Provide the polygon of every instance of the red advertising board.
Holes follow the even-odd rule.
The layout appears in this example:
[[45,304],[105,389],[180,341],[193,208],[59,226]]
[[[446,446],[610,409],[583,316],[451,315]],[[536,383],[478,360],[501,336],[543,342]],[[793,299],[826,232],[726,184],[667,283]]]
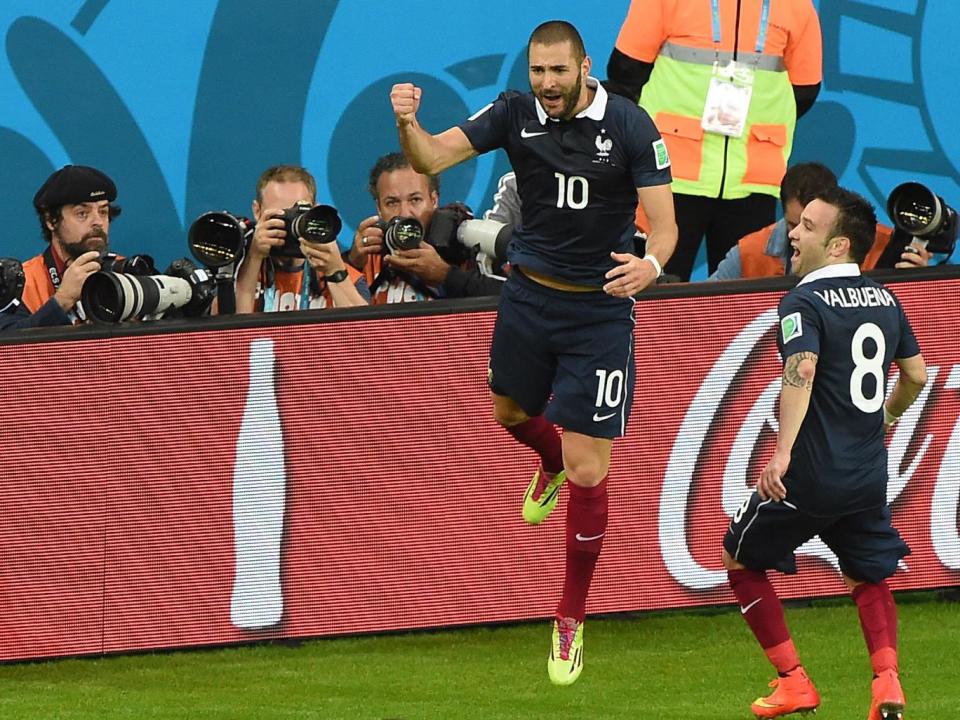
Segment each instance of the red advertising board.
[[[551,615],[562,583],[563,505],[542,527],[527,527],[520,518],[520,498],[537,461],[492,421],[486,385],[486,352],[495,314],[490,311],[0,346],[6,450],[0,463],[0,660],[527,619]],[[666,297],[637,304],[637,391],[627,436],[614,444],[608,534],[588,608],[593,613],[733,603],[720,566],[720,538],[772,450],[780,369],[774,339],[776,291],[711,297]],[[960,585],[960,348],[941,309],[960,307],[960,279],[891,284],[907,309],[931,371],[929,385],[889,439],[892,517],[913,550],[891,582],[896,589]],[[815,541],[799,551],[800,575],[775,580],[786,598],[841,594],[844,589],[830,553]]]

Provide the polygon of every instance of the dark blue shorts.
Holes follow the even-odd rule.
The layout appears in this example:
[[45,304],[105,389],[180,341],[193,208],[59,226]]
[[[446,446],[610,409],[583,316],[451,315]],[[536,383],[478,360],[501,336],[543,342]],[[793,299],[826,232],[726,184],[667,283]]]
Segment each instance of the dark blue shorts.
[[612,297],[602,292],[581,293],[560,291],[545,287],[516,272],[512,272],[502,291],[490,352],[489,383],[493,393],[510,397],[531,417],[545,413],[548,420],[568,430],[599,438],[615,438],[624,434],[632,402],[635,376],[633,345],[634,330],[633,299]]
[[889,505],[835,517],[817,517],[805,514],[785,502],[763,501],[755,491],[733,517],[723,541],[723,546],[732,557],[748,568],[754,570],[776,569],[786,573],[796,573],[796,565],[793,553],[802,544],[817,535],[836,554],[842,572],[853,580],[876,583],[896,573],[899,560],[911,552],[892,524]]

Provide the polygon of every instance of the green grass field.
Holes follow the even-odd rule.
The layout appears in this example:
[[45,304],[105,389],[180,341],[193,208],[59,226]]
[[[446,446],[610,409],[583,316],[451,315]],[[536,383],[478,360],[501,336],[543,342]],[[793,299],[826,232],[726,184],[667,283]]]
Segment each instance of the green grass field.
[[[585,630],[585,670],[580,680],[569,688],[553,688],[547,679],[545,665],[549,632],[547,623],[312,641],[296,646],[271,644],[235,648],[54,661],[0,666],[0,717],[7,719],[154,718],[297,718],[403,720],[455,719],[577,719],[750,720],[749,702],[762,693],[773,673],[735,608],[691,613],[670,612],[588,620]],[[960,717],[960,607],[931,593],[899,596],[902,679],[908,702],[905,720],[928,720]],[[823,697],[817,720],[862,720],[868,714],[870,670],[854,606],[848,601],[834,600],[788,609],[788,619],[803,660]]]

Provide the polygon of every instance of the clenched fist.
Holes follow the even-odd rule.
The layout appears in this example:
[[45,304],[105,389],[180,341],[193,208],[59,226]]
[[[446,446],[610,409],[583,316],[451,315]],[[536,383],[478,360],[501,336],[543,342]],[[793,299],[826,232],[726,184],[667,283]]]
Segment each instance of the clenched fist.
[[415,122],[416,113],[419,108],[422,89],[410,83],[401,83],[393,85],[390,95],[391,104],[399,127]]

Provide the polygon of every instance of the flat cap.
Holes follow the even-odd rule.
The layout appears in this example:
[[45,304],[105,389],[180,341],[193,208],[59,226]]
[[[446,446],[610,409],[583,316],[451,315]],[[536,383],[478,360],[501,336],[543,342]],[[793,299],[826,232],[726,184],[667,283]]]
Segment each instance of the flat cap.
[[67,165],[52,174],[44,183],[34,196],[33,203],[36,210],[57,208],[65,205],[106,200],[111,202],[116,199],[117,191],[115,184],[107,175],[92,167],[75,165]]

